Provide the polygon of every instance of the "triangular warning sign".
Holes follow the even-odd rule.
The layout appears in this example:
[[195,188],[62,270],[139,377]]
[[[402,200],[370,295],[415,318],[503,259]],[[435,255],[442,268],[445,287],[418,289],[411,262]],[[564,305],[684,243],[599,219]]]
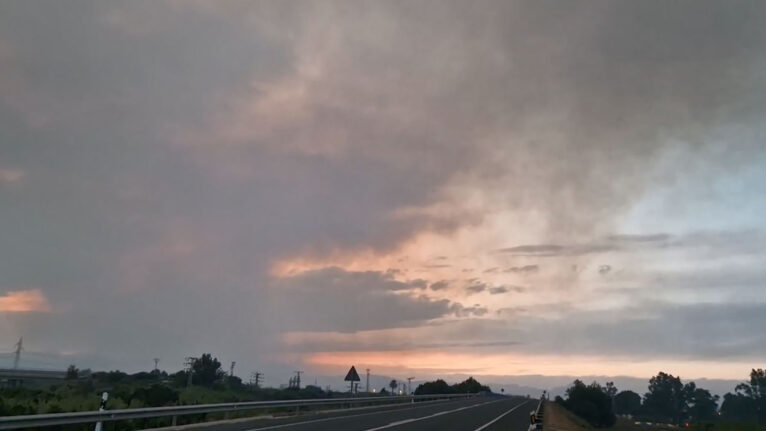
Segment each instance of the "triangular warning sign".
[[360,378],[354,366],[352,366],[348,372],[344,380],[347,381],[360,381]]

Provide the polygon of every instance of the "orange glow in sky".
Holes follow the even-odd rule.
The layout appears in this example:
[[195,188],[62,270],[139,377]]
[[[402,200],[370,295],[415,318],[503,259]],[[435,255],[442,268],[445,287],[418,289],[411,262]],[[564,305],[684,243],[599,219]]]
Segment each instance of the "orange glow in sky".
[[32,289],[30,290],[12,291],[8,292],[0,297],[0,311],[7,312],[36,312],[50,311],[50,305],[47,299],[39,289]]
[[626,357],[575,356],[549,355],[458,353],[439,351],[408,350],[402,351],[368,352],[324,352],[310,355],[304,359],[306,364],[325,371],[341,372],[352,364],[363,367],[375,368],[377,372],[393,374],[404,372],[417,372],[421,375],[436,376],[447,374],[465,374],[477,376],[522,375],[536,374],[549,376],[564,375],[618,375],[638,377],[652,376],[661,370],[679,375],[694,377],[720,378],[724,379],[744,375],[753,365],[748,362],[719,362],[683,360],[638,360]]

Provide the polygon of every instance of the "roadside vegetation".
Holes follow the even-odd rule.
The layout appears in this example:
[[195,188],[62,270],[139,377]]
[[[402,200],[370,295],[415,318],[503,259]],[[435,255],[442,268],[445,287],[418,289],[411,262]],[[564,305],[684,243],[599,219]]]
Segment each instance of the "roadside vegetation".
[[[159,370],[129,374],[119,371],[93,372],[88,379],[79,379],[79,370],[72,366],[67,373],[67,379],[64,383],[43,388],[30,387],[10,388],[0,388],[0,416],[5,416],[99,410],[101,392],[109,392],[108,410],[131,408],[171,406],[231,402],[346,397],[347,393],[329,391],[310,385],[300,388],[275,389],[258,387],[253,384],[243,382],[240,378],[228,376],[221,368],[221,363],[210,354],[204,354],[192,365],[191,382],[189,386],[189,372],[184,370],[170,374]],[[117,431],[139,429],[170,425],[170,418],[153,419],[112,422],[104,424],[104,431]],[[202,415],[178,416],[178,424],[183,424],[224,418],[222,412]],[[271,409],[230,413],[230,418],[249,416],[257,414],[285,414],[284,409]],[[92,430],[93,424],[49,428],[63,431]]]
[[556,402],[581,418],[593,427],[625,430],[652,427],[652,429],[682,427],[703,431],[766,431],[766,369],[752,369],[748,381],[735,386],[733,393],[725,393],[721,405],[719,396],[699,387],[693,382],[683,383],[680,377],[661,372],[649,380],[648,391],[642,396],[632,391],[619,391],[611,381],[603,386],[596,382],[587,385],[578,379],[567,389],[566,398],[556,397]]

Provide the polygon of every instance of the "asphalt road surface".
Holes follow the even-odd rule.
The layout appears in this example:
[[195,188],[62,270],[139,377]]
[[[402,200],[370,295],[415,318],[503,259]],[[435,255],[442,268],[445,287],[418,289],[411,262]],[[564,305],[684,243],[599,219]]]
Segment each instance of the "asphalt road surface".
[[302,415],[296,417],[277,419],[256,419],[232,423],[218,423],[200,427],[194,427],[195,430],[248,431],[265,431],[269,430],[288,431],[320,431],[333,430],[356,431],[413,431],[417,430],[470,431],[527,431],[529,422],[529,413],[537,406],[537,400],[514,397],[493,397],[489,396],[461,400],[408,404],[376,408]]

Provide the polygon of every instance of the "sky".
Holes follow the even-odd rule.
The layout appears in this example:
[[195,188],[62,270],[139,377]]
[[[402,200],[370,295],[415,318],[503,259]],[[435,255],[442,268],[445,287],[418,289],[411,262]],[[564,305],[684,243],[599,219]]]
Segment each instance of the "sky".
[[243,378],[259,369],[273,386],[285,382],[293,370],[306,370],[306,376],[344,375],[349,366],[398,377],[559,375],[650,376],[661,370],[688,378],[745,379],[752,367],[766,367],[766,125],[766,4],[759,1],[356,1],[18,1],[0,2],[0,365],[11,366],[14,343],[24,336],[22,366],[146,370],[159,358],[161,369],[180,370],[185,357],[211,352]]

